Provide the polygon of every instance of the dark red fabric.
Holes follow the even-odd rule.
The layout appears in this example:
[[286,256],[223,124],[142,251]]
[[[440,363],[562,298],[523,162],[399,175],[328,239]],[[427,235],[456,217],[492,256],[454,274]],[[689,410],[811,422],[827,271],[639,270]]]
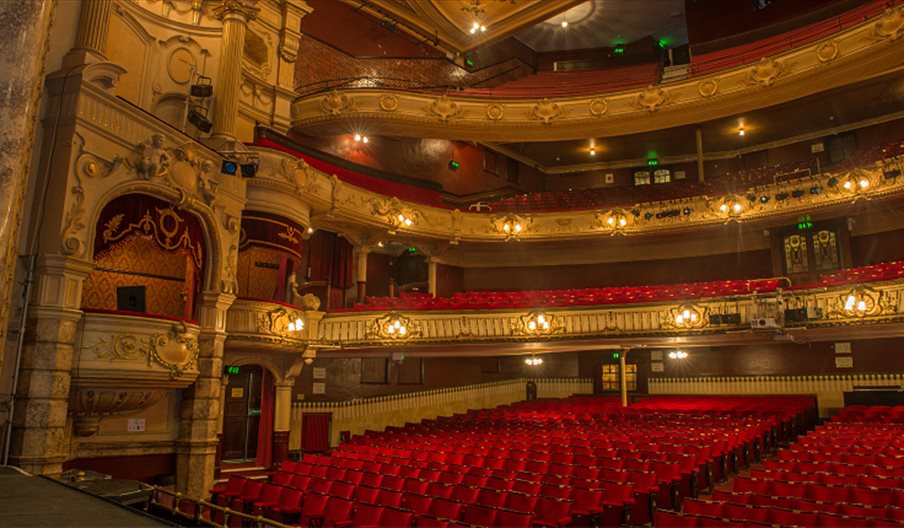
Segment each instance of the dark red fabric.
[[[193,253],[200,252],[200,264],[197,268],[203,268],[205,245],[205,236],[203,228],[196,217],[192,214],[175,208],[172,204],[150,196],[141,194],[129,194],[111,200],[103,209],[96,227],[94,246],[94,255],[126,237],[117,236],[127,231],[130,226],[139,224],[146,214],[152,219],[156,220],[158,210],[174,209],[178,216],[183,220],[177,227],[176,235],[171,238],[178,239],[185,233],[191,242]],[[105,233],[116,235],[116,240],[106,241]],[[132,228],[131,232],[139,232],[137,228]]]
[[314,234],[309,242],[309,274],[308,279],[312,281],[323,281],[329,279],[333,288],[347,288],[353,286],[353,248],[346,240],[333,233],[321,231]]
[[253,143],[258,146],[280,150],[303,160],[313,167],[329,175],[335,175],[342,181],[385,196],[394,196],[404,200],[443,208],[442,194],[436,190],[386,180],[362,174],[336,166],[311,156],[306,155],[267,139],[261,138]]
[[260,415],[258,434],[257,451],[255,463],[260,467],[270,467],[272,460],[272,440],[274,428],[274,411],[275,389],[273,382],[273,375],[264,367],[261,382],[262,389]]
[[319,452],[326,451],[330,448],[330,443],[329,439],[330,435],[331,417],[331,413],[304,413],[302,419],[302,444],[301,448],[303,452]]
[[271,248],[275,248],[287,251],[296,257],[300,257],[302,253],[303,236],[306,230],[298,224],[287,219],[273,215],[262,213],[247,211],[243,213],[241,225],[242,230],[239,249],[243,249],[250,245],[256,245]]

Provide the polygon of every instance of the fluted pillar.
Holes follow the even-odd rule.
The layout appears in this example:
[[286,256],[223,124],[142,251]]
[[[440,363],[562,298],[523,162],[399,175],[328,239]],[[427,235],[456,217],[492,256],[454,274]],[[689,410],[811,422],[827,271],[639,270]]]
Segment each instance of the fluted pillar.
[[213,10],[223,24],[222,45],[214,92],[213,137],[230,140],[235,138],[236,121],[238,117],[239,93],[241,83],[242,63],[246,26],[248,21],[254,19],[259,11],[255,6],[258,0],[225,0]]
[[11,301],[13,275],[16,268],[17,244],[23,208],[28,185],[38,111],[41,99],[46,55],[54,1],[33,0],[26,2],[0,2],[0,60],[4,73],[0,81],[0,171],[0,355],[0,364],[4,359],[4,347]]
[[361,303],[365,302],[366,294],[367,270],[367,261],[370,250],[369,248],[355,248],[354,253],[356,260],[356,273],[357,295],[357,302]]
[[76,50],[83,50],[96,55],[103,60],[106,45],[109,23],[109,18],[112,4],[111,0],[83,0],[75,46]]
[[428,257],[427,261],[428,267],[428,293],[433,297],[437,297],[437,260],[432,257]]
[[285,381],[279,382],[275,385],[274,418],[272,460],[274,465],[279,464],[287,458],[288,454],[288,447],[291,424],[291,413],[292,393],[294,385],[294,378]]

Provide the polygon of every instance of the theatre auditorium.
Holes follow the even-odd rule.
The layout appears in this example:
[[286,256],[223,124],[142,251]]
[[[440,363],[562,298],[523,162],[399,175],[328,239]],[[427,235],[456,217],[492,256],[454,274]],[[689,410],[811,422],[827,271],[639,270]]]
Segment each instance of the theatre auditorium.
[[0,399],[0,524],[4,526],[459,527],[904,527],[904,0],[0,0]]

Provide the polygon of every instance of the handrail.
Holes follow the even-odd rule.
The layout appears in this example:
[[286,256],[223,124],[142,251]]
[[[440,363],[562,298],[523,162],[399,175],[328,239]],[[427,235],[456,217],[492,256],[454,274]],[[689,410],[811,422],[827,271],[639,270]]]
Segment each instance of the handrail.
[[[156,506],[173,514],[193,521],[197,524],[205,524],[217,528],[229,528],[231,518],[236,517],[242,519],[242,524],[247,526],[243,521],[249,521],[254,528],[293,528],[290,526],[262,516],[255,516],[226,507],[222,507],[204,500],[185,497],[181,493],[168,490],[157,486],[153,486],[151,505]],[[222,525],[213,519],[213,512],[223,513],[223,520]],[[172,498],[172,502],[161,500],[160,495]],[[184,503],[192,504],[193,508],[185,508]],[[205,512],[209,513],[207,517],[203,516]]]

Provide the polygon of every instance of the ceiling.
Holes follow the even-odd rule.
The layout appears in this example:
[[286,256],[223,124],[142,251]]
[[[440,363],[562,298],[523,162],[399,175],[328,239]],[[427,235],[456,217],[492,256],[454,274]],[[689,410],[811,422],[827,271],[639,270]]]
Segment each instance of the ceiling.
[[[516,34],[516,38],[537,52],[543,52],[611,47],[617,44],[627,44],[650,36],[657,41],[663,41],[669,48],[686,44],[688,39],[685,15],[684,0],[588,0]],[[562,27],[562,21],[567,22],[567,27]]]
[[[369,14],[380,17],[388,16],[400,22],[402,29],[415,33],[420,37],[431,36],[439,40],[438,46],[450,52],[459,54],[510,36],[524,29],[538,24],[551,17],[585,0],[343,0]],[[485,31],[470,32],[474,22],[486,27]]]

